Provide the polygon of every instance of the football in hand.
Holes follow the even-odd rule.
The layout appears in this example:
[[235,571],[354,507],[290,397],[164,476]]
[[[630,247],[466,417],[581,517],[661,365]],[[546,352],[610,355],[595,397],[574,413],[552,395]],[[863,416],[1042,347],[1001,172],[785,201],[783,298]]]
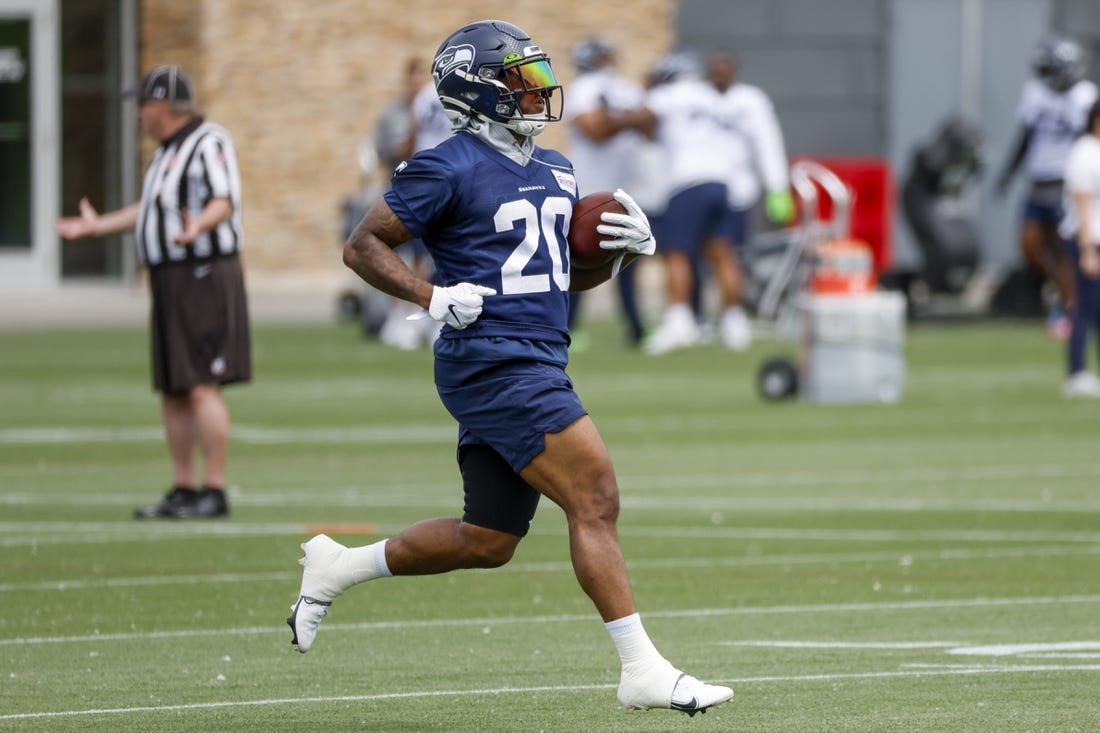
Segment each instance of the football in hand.
[[573,205],[568,241],[572,264],[579,269],[594,269],[607,264],[620,253],[615,250],[606,250],[600,247],[600,242],[610,238],[597,232],[597,226],[602,223],[601,215],[605,212],[627,213],[624,207],[615,200],[611,192],[597,192],[582,197]]

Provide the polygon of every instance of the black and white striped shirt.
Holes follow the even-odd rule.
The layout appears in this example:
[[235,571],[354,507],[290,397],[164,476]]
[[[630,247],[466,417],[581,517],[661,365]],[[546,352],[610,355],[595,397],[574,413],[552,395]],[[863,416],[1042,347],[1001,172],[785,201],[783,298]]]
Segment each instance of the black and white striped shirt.
[[[148,267],[210,259],[238,253],[242,244],[240,175],[235,150],[229,135],[221,126],[195,118],[175,136],[157,149],[144,178],[140,213],[136,227],[138,259]],[[196,218],[212,198],[228,198],[233,206],[232,216],[212,229],[203,233],[190,245],[177,245],[173,239],[183,231],[182,211]]]

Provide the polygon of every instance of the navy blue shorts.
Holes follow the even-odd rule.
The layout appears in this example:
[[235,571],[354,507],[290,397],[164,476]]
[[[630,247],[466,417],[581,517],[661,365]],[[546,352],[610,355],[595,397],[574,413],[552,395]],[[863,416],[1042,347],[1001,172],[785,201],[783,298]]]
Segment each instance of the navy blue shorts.
[[739,233],[728,201],[726,184],[711,182],[690,187],[673,195],[660,219],[660,227],[657,238],[660,249],[683,252],[690,255],[698,254],[702,242],[714,236],[719,236],[738,243],[743,231]]
[[545,449],[545,433],[559,433],[586,413],[565,370],[568,359],[567,345],[538,341],[497,337],[439,338],[435,343],[435,381],[442,403],[459,424],[459,451],[468,446],[485,444],[497,451],[517,473]]
[[1064,183],[1060,180],[1045,180],[1043,181],[1033,181],[1029,189],[1022,216],[1024,221],[1031,221],[1050,226],[1057,226],[1065,214],[1062,204]]
[[1064,209],[1060,206],[1046,206],[1028,202],[1025,205],[1022,217],[1024,221],[1032,221],[1053,226],[1057,226],[1064,216]]

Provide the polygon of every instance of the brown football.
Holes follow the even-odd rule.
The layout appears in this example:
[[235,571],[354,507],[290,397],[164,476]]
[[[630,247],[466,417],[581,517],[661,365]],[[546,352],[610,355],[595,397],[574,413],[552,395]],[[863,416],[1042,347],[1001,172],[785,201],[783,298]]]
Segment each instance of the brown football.
[[568,241],[572,264],[579,269],[591,269],[601,267],[615,258],[619,252],[600,248],[600,242],[609,238],[597,232],[597,226],[602,223],[601,216],[603,212],[626,213],[625,208],[615,200],[610,192],[596,192],[582,197],[573,205]]

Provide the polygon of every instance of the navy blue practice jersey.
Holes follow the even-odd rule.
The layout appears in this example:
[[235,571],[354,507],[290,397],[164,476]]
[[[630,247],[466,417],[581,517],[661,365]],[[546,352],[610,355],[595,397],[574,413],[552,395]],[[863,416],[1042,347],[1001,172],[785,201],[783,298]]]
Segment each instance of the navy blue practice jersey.
[[432,256],[443,285],[468,282],[493,288],[498,294],[485,298],[482,316],[463,331],[444,326],[442,338],[494,336],[514,337],[568,343],[567,304],[570,277],[567,234],[573,205],[578,195],[570,161],[555,151],[538,148],[526,166],[519,165],[471,134],[458,133],[434,148],[420,152],[398,167],[384,200],[415,237],[421,238]]

